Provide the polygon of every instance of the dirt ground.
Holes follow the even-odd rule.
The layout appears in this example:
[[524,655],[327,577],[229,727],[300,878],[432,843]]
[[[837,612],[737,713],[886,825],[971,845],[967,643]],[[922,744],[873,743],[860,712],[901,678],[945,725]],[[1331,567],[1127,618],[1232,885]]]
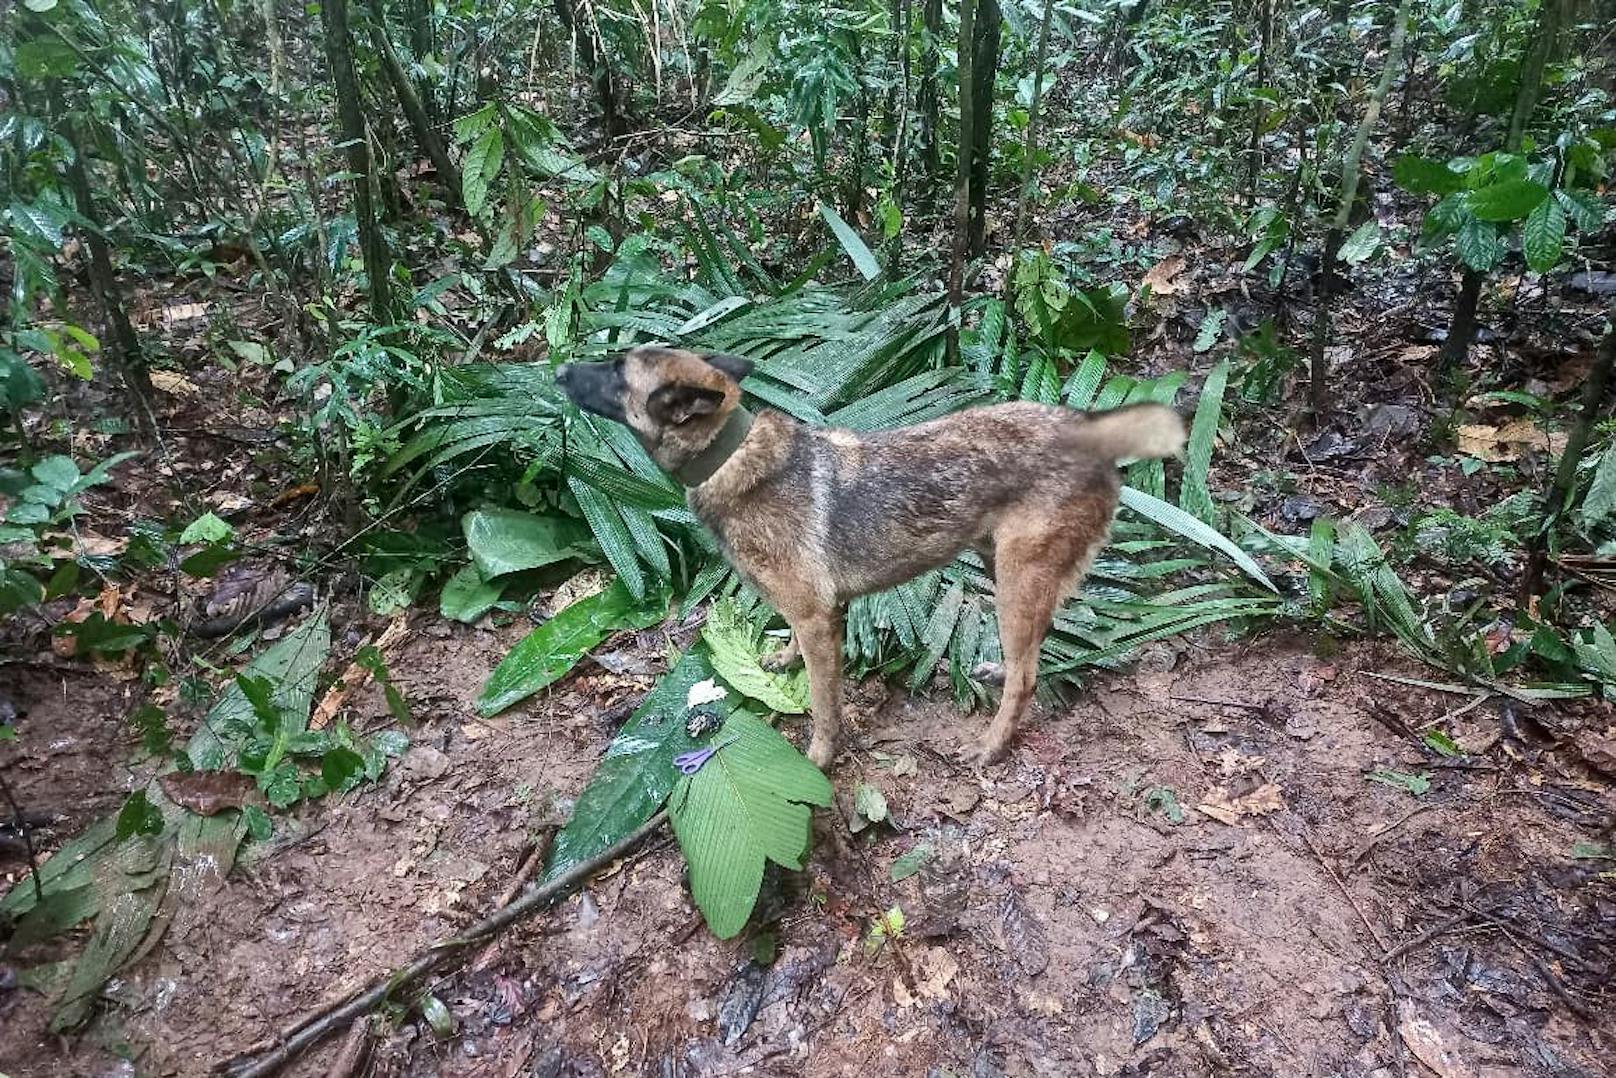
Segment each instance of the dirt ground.
[[[842,801],[863,781],[883,790],[894,822],[850,834],[842,809],[820,814],[812,864],[766,899],[779,945],[772,965],[757,964],[753,942],[712,939],[689,903],[672,840],[656,841],[433,988],[458,1022],[445,1040],[411,1017],[387,1026],[368,1073],[453,1076],[666,1075],[1406,1075],[1608,1075],[1616,1030],[1593,1019],[1609,1012],[1616,961],[1616,892],[1608,862],[1571,855],[1611,820],[1616,798],[1559,751],[1557,713],[1490,701],[1451,720],[1466,755],[1444,760],[1420,747],[1418,729],[1468,701],[1373,676],[1422,673],[1382,647],[1356,644],[1324,660],[1313,641],[1269,637],[1253,644],[1156,651],[1135,671],[1109,676],[1029,728],[1008,763],[978,773],[952,760],[984,719],[871,683],[853,688],[851,744],[832,774]],[[321,1002],[407,959],[417,947],[481,915],[510,884],[531,841],[564,818],[615,726],[663,666],[661,639],[645,633],[537,699],[489,722],[473,719],[472,698],[507,643],[502,633],[445,625],[423,614],[392,669],[422,722],[410,754],[379,784],[304,812],[293,832],[244,860],[225,885],[172,927],[161,949],[108,989],[105,1009],[88,1032],[66,1041],[43,1034],[44,1002],[24,989],[0,989],[0,1071],[10,1076],[200,1074]],[[50,770],[26,757],[14,768],[25,802],[68,809],[58,841],[130,788],[125,738],[106,734],[117,701],[78,697],[107,679],[40,674],[18,686],[23,719],[60,725]],[[1376,767],[1431,775],[1423,796],[1365,779]],[[891,863],[920,844],[933,852],[918,875],[893,883]],[[335,1040],[299,1060],[291,1074],[327,1074],[339,1049]],[[870,926],[893,905],[906,917],[896,940],[870,941]],[[376,724],[386,720],[379,698],[359,707]]]

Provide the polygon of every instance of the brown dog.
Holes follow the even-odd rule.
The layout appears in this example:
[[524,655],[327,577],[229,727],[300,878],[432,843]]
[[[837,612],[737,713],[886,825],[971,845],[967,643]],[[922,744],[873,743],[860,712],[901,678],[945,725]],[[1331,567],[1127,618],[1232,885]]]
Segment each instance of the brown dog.
[[1072,593],[1107,539],[1120,488],[1119,459],[1176,456],[1186,440],[1182,419],[1167,407],[1148,403],[1096,414],[1025,402],[979,407],[908,428],[872,433],[813,428],[775,411],[753,415],[742,406],[740,383],[753,364],[739,357],[646,345],[610,362],[566,365],[556,375],[565,393],[578,407],[628,425],[656,463],[685,484],[694,514],[714,533],[730,562],[790,624],[794,638],[775,663],[806,659],[814,722],[808,757],[824,769],[834,758],[839,730],[843,603],[854,597],[889,588],[976,548],[993,572],[1004,665],[1002,703],[977,752],[985,763],[1003,755],[1032,696],[1041,644],[1058,603]]

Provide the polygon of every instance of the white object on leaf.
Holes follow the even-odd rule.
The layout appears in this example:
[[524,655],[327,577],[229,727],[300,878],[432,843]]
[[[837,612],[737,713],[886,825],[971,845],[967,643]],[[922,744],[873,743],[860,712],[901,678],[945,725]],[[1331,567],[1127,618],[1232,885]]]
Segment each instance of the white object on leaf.
[[728,695],[725,689],[717,685],[715,679],[709,678],[691,685],[687,697],[687,709],[724,699]]

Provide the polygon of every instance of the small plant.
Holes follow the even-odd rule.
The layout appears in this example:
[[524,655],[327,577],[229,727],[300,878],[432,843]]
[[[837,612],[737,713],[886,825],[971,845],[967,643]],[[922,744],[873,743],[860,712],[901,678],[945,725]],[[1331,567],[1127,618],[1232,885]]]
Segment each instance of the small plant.
[[113,468],[136,454],[122,452],[103,461],[84,474],[70,457],[57,454],[37,461],[25,472],[0,472],[0,491],[13,499],[0,524],[0,616],[70,592],[78,583],[82,562],[62,552],[72,541],[63,532],[83,510],[79,497],[84,491],[108,481]]

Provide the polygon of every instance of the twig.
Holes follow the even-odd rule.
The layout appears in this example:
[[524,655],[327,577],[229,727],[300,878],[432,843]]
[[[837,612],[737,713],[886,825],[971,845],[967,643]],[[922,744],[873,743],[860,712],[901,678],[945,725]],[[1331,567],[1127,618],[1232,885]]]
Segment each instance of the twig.
[[1194,696],[1173,696],[1168,699],[1177,702],[1187,702],[1246,710],[1258,713],[1265,713],[1269,711],[1271,706],[1267,703],[1255,704],[1219,699]]
[[1388,963],[1392,962],[1413,950],[1448,932],[1476,915],[1471,910],[1466,910],[1443,921],[1386,952],[1383,960]]
[[1346,899],[1378,949],[1380,957],[1384,957],[1388,950],[1386,944],[1366,915],[1355,897],[1338,874],[1329,864],[1308,835],[1305,822],[1298,817],[1298,821],[1301,825],[1296,832],[1322,869]]
[[0,770],[0,796],[4,797],[12,813],[15,825],[21,836],[26,852],[35,895],[35,903],[43,903],[44,896],[32,834],[30,818],[23,810],[15,798],[9,784],[5,779],[4,772]]
[[1372,833],[1367,841],[1352,858],[1351,867],[1357,867],[1380,841],[1414,817],[1425,811],[1445,806],[1446,802],[1437,803],[1421,803],[1393,822]]
[[338,1000],[323,1006],[286,1029],[266,1044],[255,1045],[242,1054],[215,1066],[214,1071],[235,1078],[258,1078],[273,1074],[300,1052],[361,1017],[394,994],[409,987],[428,974],[451,964],[469,949],[517,923],[588,880],[590,876],[634,848],[669,819],[665,808],[635,831],[601,853],[540,886],[456,936],[445,938],[428,946],[407,964]]
[[1554,994],[1574,1013],[1585,1022],[1594,1023],[1596,1020],[1591,1012],[1579,1001],[1575,999],[1546,962],[1526,948],[1507,927],[1500,925],[1499,930],[1504,936],[1533,966]]
[[327,1073],[327,1078],[353,1078],[360,1073],[367,1054],[370,1039],[368,1018],[362,1016],[354,1020],[334,1062]]

